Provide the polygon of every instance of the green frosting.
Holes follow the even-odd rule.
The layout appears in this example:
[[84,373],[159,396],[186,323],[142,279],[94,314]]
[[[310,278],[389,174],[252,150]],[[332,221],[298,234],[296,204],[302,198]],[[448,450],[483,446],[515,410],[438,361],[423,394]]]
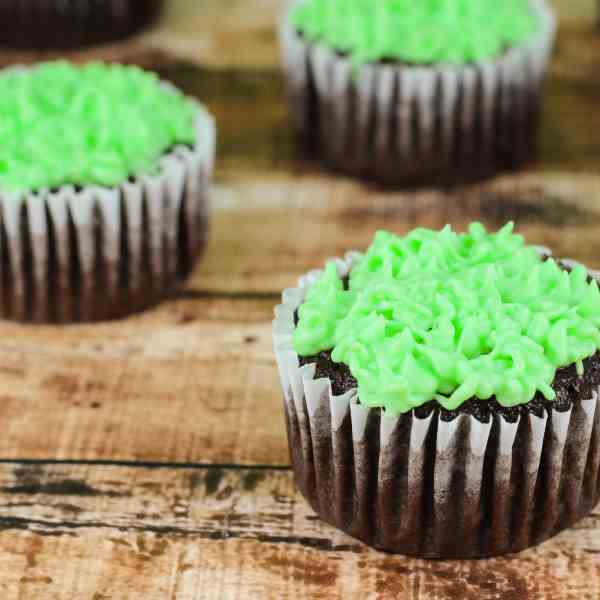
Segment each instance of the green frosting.
[[133,67],[95,63],[79,66],[64,62],[50,62],[29,69],[4,71],[0,75],[0,190],[24,191],[69,184],[113,186],[124,182],[129,176],[153,172],[161,155],[175,144],[186,143],[192,144],[197,140],[194,125],[197,108],[177,90],[164,88],[155,74]]
[[537,31],[539,25],[528,0],[305,0],[293,9],[291,17],[293,25],[312,41],[323,41],[337,50],[350,54],[356,64],[384,59],[398,60],[416,64],[448,63],[461,64],[478,62],[497,56],[508,47],[519,44]]
[[466,234],[457,234],[448,226],[439,232],[420,228],[403,237],[379,231],[367,253],[360,256],[351,273],[347,292],[333,263],[329,263],[322,278],[308,291],[305,302],[299,307],[299,322],[294,335],[294,348],[302,357],[333,349],[332,360],[348,365],[357,382],[360,401],[367,406],[383,408],[393,414],[405,413],[434,399],[451,411],[473,396],[484,401],[494,396],[505,407],[528,403],[539,390],[549,401],[556,397],[551,386],[558,368],[575,363],[581,375],[584,361],[600,348],[600,294],[597,281],[588,282],[586,270],[581,265],[568,272],[551,259],[544,261],[535,249],[524,245],[522,237],[512,233],[512,222],[497,233],[489,234],[481,224],[473,223]]

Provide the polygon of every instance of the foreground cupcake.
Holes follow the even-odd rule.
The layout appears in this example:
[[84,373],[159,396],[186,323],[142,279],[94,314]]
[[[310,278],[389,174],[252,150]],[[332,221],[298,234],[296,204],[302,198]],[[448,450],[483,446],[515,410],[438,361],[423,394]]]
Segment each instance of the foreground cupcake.
[[26,321],[78,321],[117,317],[149,305],[170,291],[189,271],[205,243],[207,219],[207,190],[212,170],[215,145],[215,124],[204,108],[152,74],[133,67],[94,63],[82,67],[63,62],[43,64],[29,69],[16,68],[0,72],[0,191],[2,267],[1,314],[5,317]]
[[35,49],[69,49],[121,39],[137,31],[152,21],[158,14],[163,4],[162,0],[0,0],[0,45],[12,48]]
[[293,115],[297,129],[333,168],[392,184],[451,180],[483,175],[499,168],[515,166],[532,157],[536,142],[542,78],[554,39],[555,19],[544,0],[456,0],[447,3],[436,0],[297,0],[283,18],[280,35]]
[[427,557],[482,557],[517,551],[547,539],[586,514],[599,500],[600,430],[597,402],[600,378],[600,295],[597,283],[582,266],[554,261],[513,234],[511,225],[489,235],[480,224],[472,224],[468,234],[457,235],[448,227],[438,232],[420,228],[403,237],[380,231],[366,254],[352,253],[301,279],[299,288],[285,291],[274,322],[274,342],[283,387],[291,458],[298,486],[320,518],[379,549]]

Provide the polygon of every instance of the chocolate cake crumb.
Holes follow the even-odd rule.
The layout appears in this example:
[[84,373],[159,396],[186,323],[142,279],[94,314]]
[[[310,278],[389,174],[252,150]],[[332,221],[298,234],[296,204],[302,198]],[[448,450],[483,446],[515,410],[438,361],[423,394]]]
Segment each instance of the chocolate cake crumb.
[[[541,417],[545,412],[554,409],[560,412],[567,412],[574,403],[591,398],[593,389],[600,384],[600,352],[596,352],[593,356],[583,361],[584,365],[584,375],[579,377],[574,364],[558,370],[552,386],[556,394],[556,400],[548,401],[539,391],[528,404],[511,407],[504,407],[493,397],[488,400],[472,398],[463,403],[459,408],[449,411],[442,407],[437,400],[433,400],[413,410],[413,414],[420,419],[426,418],[434,411],[439,411],[441,420],[450,422],[462,414],[471,415],[486,424],[494,414],[501,414],[507,422],[516,422],[520,416],[529,413]],[[301,365],[316,364],[315,378],[329,378],[332,383],[332,390],[335,395],[341,395],[357,387],[357,382],[346,364],[332,362],[330,351],[323,351],[317,355],[306,357],[299,357]]]

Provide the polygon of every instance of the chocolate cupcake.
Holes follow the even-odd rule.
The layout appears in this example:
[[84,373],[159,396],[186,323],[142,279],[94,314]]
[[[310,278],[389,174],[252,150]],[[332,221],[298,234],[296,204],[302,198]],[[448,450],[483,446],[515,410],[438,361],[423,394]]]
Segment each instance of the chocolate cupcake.
[[0,0],[0,45],[11,48],[44,50],[49,49],[72,49],[125,38],[152,22],[157,17],[164,0]]
[[291,458],[297,485],[318,515],[325,521],[378,549],[423,557],[486,557],[518,551],[546,540],[587,514],[600,498],[600,411],[596,409],[600,380],[600,296],[595,274],[572,262],[557,262],[512,233],[512,224],[491,235],[479,224],[472,224],[467,234],[458,235],[448,227],[439,232],[419,228],[403,238],[381,231],[366,254],[352,253],[301,279],[299,287],[285,291],[274,322],[274,343],[282,384]]
[[0,313],[3,317],[23,321],[86,321],[119,317],[145,307],[165,296],[188,274],[205,245],[207,226],[207,193],[213,166],[216,133],[213,119],[201,105],[151,73],[132,67],[94,63],[79,67],[63,61],[26,68],[12,68],[0,72],[0,218],[1,278]]
[[535,155],[542,80],[555,35],[555,18],[545,0],[514,0],[499,3],[494,0],[458,0],[453,2],[380,0],[296,0],[283,18],[279,33],[294,125],[311,149],[335,169],[390,185],[455,181],[482,177],[500,169],[516,167]]

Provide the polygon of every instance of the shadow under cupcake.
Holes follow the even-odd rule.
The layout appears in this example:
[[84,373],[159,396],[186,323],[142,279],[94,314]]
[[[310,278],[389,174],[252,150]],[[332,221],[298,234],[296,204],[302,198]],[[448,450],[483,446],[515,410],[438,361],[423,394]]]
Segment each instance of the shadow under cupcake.
[[27,322],[66,322],[99,320],[121,317],[151,305],[171,292],[189,273],[206,245],[208,218],[208,192],[214,161],[216,131],[214,121],[204,107],[154,75],[134,67],[94,63],[78,67],[65,61],[0,71],[0,105],[3,115],[0,134],[0,266],[1,270],[0,313],[2,317]]
[[462,0],[447,3],[346,0],[295,0],[284,15],[280,27],[280,40],[294,126],[307,148],[336,170],[389,185],[451,183],[484,177],[500,170],[518,167],[535,157],[544,71],[552,49],[556,26],[554,15],[545,0],[513,0],[499,3],[491,0]]

